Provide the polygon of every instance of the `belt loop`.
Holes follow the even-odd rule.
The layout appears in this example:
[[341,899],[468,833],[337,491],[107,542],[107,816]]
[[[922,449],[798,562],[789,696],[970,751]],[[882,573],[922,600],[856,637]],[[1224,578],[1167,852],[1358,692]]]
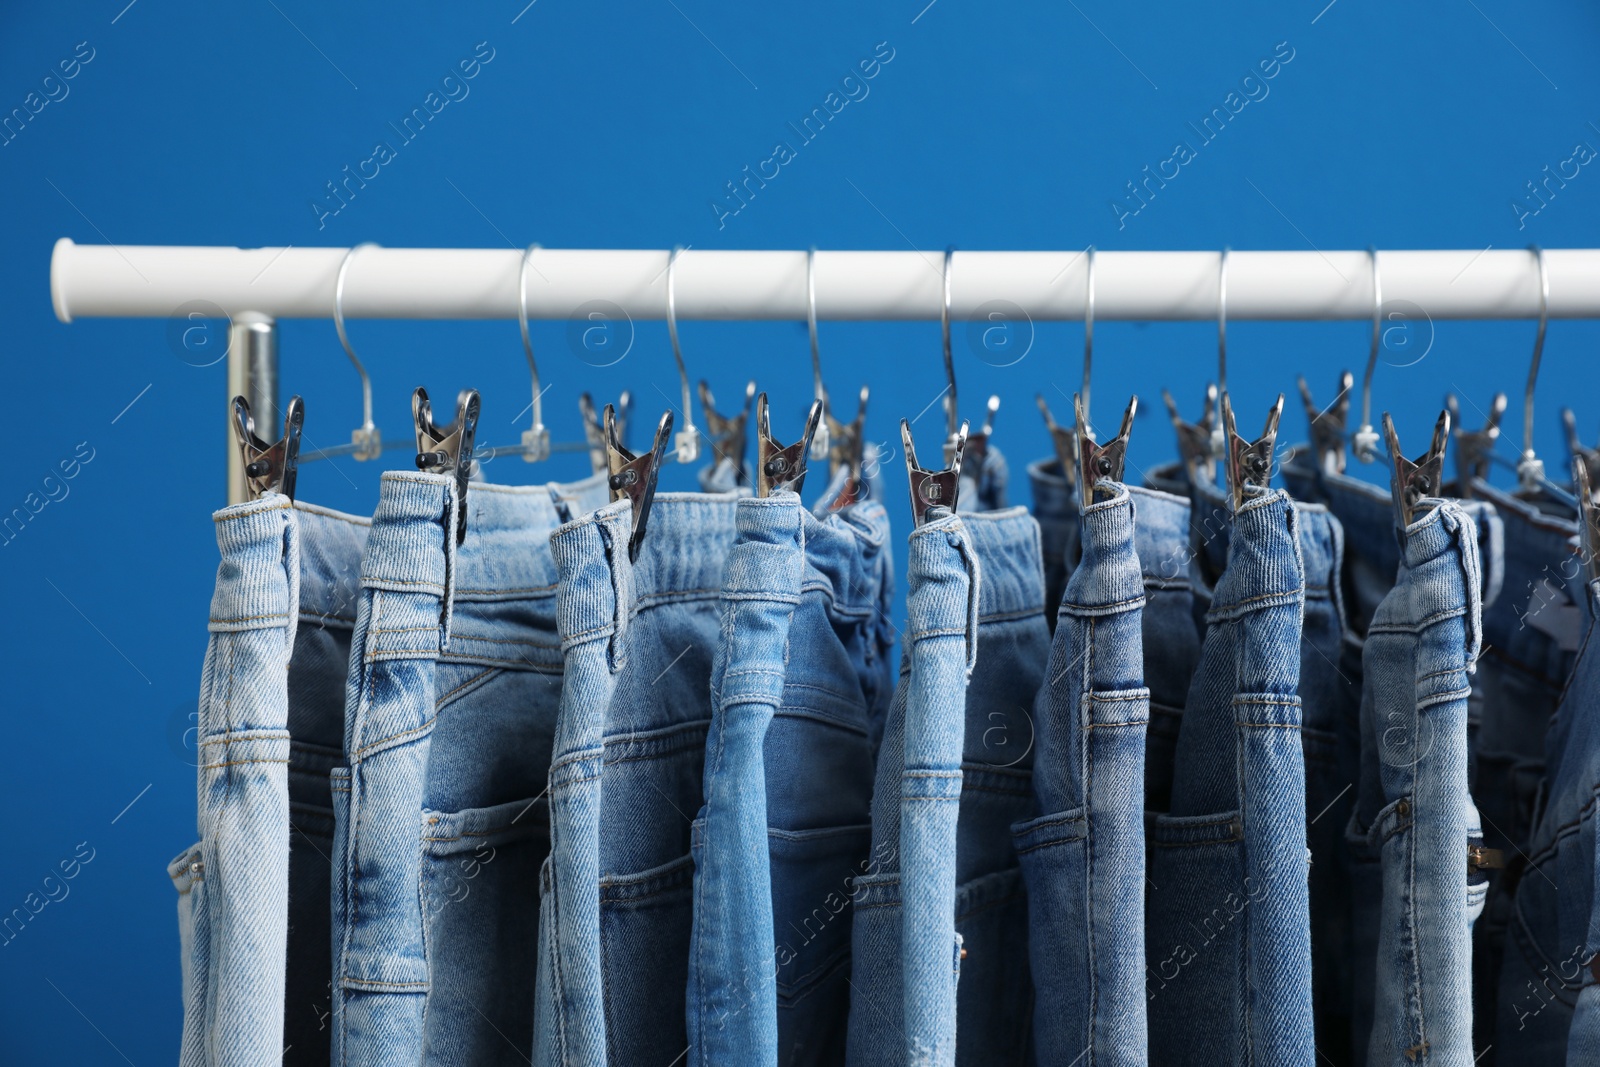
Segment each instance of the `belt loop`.
[[976,664],[979,632],[981,570],[978,558],[964,525],[958,525],[948,534],[966,569],[968,578],[968,596],[966,638],[966,672],[969,677]]
[[284,664],[287,669],[293,653],[300,613],[301,562],[300,533],[298,529],[298,516],[291,502],[283,514],[283,564],[287,581],[287,602],[286,606],[287,622],[285,634]]
[[598,525],[604,542],[608,569],[611,579],[613,603],[612,633],[608,641],[608,663],[613,674],[621,671],[626,665],[626,633],[632,608],[634,583],[633,564],[629,558],[629,544],[632,533],[632,517],[630,511],[624,511]]
[[[1446,509],[1446,516],[1454,520],[1466,592],[1467,671],[1474,672],[1481,647],[1483,599],[1483,572],[1478,537],[1478,528],[1473,516],[1454,504],[1440,505]],[[1493,538],[1498,531],[1489,534]]]
[[440,652],[447,650],[450,641],[453,618],[453,603],[456,584],[457,556],[458,547],[456,533],[460,519],[461,499],[454,479],[449,479],[444,483],[445,505],[442,527],[445,555],[444,587],[441,604]]

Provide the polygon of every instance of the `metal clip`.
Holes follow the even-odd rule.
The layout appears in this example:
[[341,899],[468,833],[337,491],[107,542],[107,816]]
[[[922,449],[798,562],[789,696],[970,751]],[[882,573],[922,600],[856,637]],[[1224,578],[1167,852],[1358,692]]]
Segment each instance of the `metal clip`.
[[1036,394],[1036,403],[1044,419],[1061,472],[1069,487],[1075,484],[1077,478],[1078,454],[1073,429],[1058,424],[1042,394]]
[[752,402],[756,392],[756,383],[752,380],[746,383],[743,408],[736,414],[724,417],[714,409],[714,397],[707,383],[702,379],[697,385],[706,420],[706,435],[718,457],[717,464],[727,463],[733,466],[736,485],[749,485],[745,459],[747,448],[747,431]]
[[[1000,405],[1000,398],[996,395],[990,395],[986,405],[985,421],[977,433],[967,433],[968,422],[963,419],[960,431],[950,436],[944,444],[944,458],[947,466],[954,464],[957,451],[963,454],[962,463],[969,468],[968,478],[975,484],[982,484],[987,461],[987,446],[993,431],[994,417]],[[947,398],[947,404],[952,402]]]
[[480,398],[477,390],[465,389],[458,393],[455,423],[441,427],[434,422],[429,397],[424,387],[418,387],[413,396],[413,416],[417,441],[416,467],[421,471],[454,475],[458,497],[458,517],[455,542],[460,545],[465,539],[467,515],[467,487],[474,465],[472,456],[480,410]]
[[821,419],[823,405],[820,399],[813,401],[809,411],[803,436],[798,442],[786,447],[772,437],[767,393],[762,392],[756,400],[757,442],[757,496],[767,498],[775,491],[801,492],[807,471],[807,457],[814,434]]
[[1283,395],[1279,394],[1274,405],[1270,410],[1261,436],[1252,443],[1238,435],[1229,393],[1223,392],[1221,396],[1222,427],[1226,443],[1227,474],[1233,505],[1236,511],[1246,501],[1245,487],[1266,488],[1271,482],[1277,433],[1284,403]]
[[283,436],[276,442],[270,444],[257,436],[248,402],[244,396],[236,396],[232,402],[233,427],[242,459],[247,482],[254,500],[268,492],[279,492],[293,502],[295,494],[304,411],[302,397],[295,395],[286,407]]
[[901,429],[911,495],[914,523],[919,527],[927,523],[930,510],[941,507],[953,513],[956,509],[964,454],[968,440],[968,424],[964,419],[958,429],[953,446],[946,446],[950,457],[948,469],[940,471],[930,471],[920,467],[917,461],[909,422],[902,418]]
[[1575,417],[1571,409],[1563,409],[1561,414],[1571,456],[1575,459],[1581,460],[1585,467],[1589,484],[1595,486],[1600,485],[1600,447],[1588,448],[1583,446],[1577,430]]
[[1320,469],[1325,473],[1343,473],[1346,468],[1345,438],[1353,379],[1352,373],[1347,370],[1340,373],[1338,394],[1326,408],[1320,408],[1315,404],[1304,376],[1298,376],[1297,383],[1308,421],[1308,435],[1312,452]]
[[673,417],[670,410],[662,414],[650,452],[636,456],[621,443],[619,426],[614,408],[608,404],[603,412],[611,496],[613,501],[627,499],[630,503],[633,520],[633,528],[629,543],[629,561],[636,563],[656,490],[659,472],[672,433]]
[[1495,393],[1484,429],[1470,432],[1461,425],[1459,404],[1454,394],[1446,396],[1446,407],[1451,419],[1456,449],[1457,488],[1461,497],[1470,498],[1473,494],[1473,485],[1476,480],[1488,481],[1490,460],[1500,433],[1500,423],[1507,406],[1507,396],[1503,393]]
[[1572,470],[1578,509],[1580,554],[1589,581],[1600,579],[1600,499],[1596,498],[1591,471],[1584,456],[1575,456],[1572,461]]
[[[590,393],[582,393],[578,398],[593,474],[609,473],[609,463],[606,450],[606,434]],[[626,432],[631,412],[631,394],[624,389],[618,400],[616,417],[619,439],[626,441]]]
[[1128,444],[1137,407],[1137,397],[1131,397],[1123,416],[1117,436],[1102,445],[1096,444],[1088,423],[1088,417],[1081,396],[1074,395],[1077,446],[1079,455],[1079,481],[1083,488],[1080,498],[1080,511],[1093,502],[1093,494],[1103,479],[1119,483],[1123,478]]
[[1183,420],[1169,391],[1163,389],[1162,395],[1176,433],[1178,450],[1192,484],[1215,483],[1215,464],[1212,449],[1212,439],[1215,422],[1218,391],[1216,385],[1207,383],[1202,417],[1198,422],[1190,423]]
[[829,510],[838,510],[863,498],[866,484],[863,478],[864,448],[864,423],[870,392],[869,387],[864,385],[859,393],[857,414],[850,424],[843,423],[833,416],[826,392],[824,398],[823,424],[829,429],[829,466],[830,478],[843,466],[850,474]]
[[1392,461],[1391,492],[1398,530],[1402,539],[1422,501],[1440,495],[1444,456],[1448,442],[1451,419],[1449,410],[1441,412],[1434,429],[1429,449],[1415,461],[1407,460],[1402,453],[1391,416],[1386,411],[1383,416],[1384,433]]

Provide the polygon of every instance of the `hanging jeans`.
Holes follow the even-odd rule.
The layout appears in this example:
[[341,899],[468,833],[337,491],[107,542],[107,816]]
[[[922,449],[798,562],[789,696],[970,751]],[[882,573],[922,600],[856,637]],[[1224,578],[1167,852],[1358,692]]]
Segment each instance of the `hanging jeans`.
[[1260,491],[1247,498],[1232,518],[1226,567],[1213,591],[1204,646],[1183,715],[1170,812],[1152,815],[1147,827],[1151,853],[1148,917],[1150,1056],[1152,1064],[1313,1064],[1304,759],[1301,746],[1300,647],[1305,583],[1294,507],[1286,493]]
[[704,751],[711,714],[710,685],[713,659],[721,642],[720,598],[725,560],[734,540],[737,493],[717,494],[657,492],[637,561],[627,561],[631,519],[620,501],[556,532],[551,547],[561,569],[561,631],[567,662],[555,759],[551,772],[553,855],[541,884],[548,916],[541,932],[541,990],[535,1042],[541,1063],[669,1065],[687,1053],[686,996],[692,917],[692,825],[703,802]]
[[563,662],[556,636],[556,569],[546,545],[557,518],[549,487],[510,488],[471,483],[466,497],[466,539],[458,548],[455,533],[462,503],[449,476],[391,471],[385,475],[362,569],[363,593],[352,652],[345,717],[346,767],[334,771],[338,819],[333,900],[335,970],[334,1057],[339,1064],[526,1063],[531,1045],[538,912],[530,893],[550,845],[545,796]]
[[[1482,600],[1478,531],[1471,517],[1455,502],[1428,500],[1405,532],[1399,580],[1372,616],[1363,653],[1361,780],[1346,839],[1357,873],[1353,913],[1358,1021],[1372,1019],[1365,1062],[1372,1067],[1406,1067],[1424,1061],[1447,1067],[1469,1067],[1474,1063],[1471,974],[1471,926],[1483,907],[1486,880],[1470,860],[1469,847],[1483,844],[1467,781],[1467,713],[1469,677],[1480,646]],[[1376,888],[1359,872],[1363,868],[1379,876]]]
[[1033,499],[1033,514],[1040,528],[1045,587],[1045,614],[1053,628],[1063,591],[1080,555],[1079,536],[1078,496],[1075,484],[1064,475],[1059,459],[1033,461],[1027,468]]
[[867,869],[872,752],[867,730],[872,708],[889,697],[886,657],[890,635],[880,607],[881,589],[888,576],[887,515],[877,502],[864,502],[818,518],[803,509],[796,495],[783,492],[765,500],[745,499],[738,504],[738,539],[730,552],[722,594],[723,639],[712,671],[712,721],[707,746],[704,806],[695,827],[695,919],[691,945],[688,1017],[692,1064],[832,1064],[843,1059],[848,998],[851,879]]
[[1102,482],[1114,498],[1093,503],[1082,512],[1081,561],[1067,585],[1059,611],[1044,684],[1035,703],[1034,816],[1012,828],[1028,894],[1028,939],[1036,1006],[1033,1019],[1035,1058],[1042,1067],[1068,1067],[1079,1063],[1144,1065],[1147,1041],[1144,936],[1144,756],[1151,695],[1143,685],[1142,613],[1145,583],[1135,551],[1135,506],[1128,490],[1119,484]]
[[328,771],[338,758],[342,726],[344,680],[356,603],[359,565],[367,521],[269,494],[213,515],[222,557],[209,616],[210,637],[198,715],[198,843],[174,860],[168,869],[178,890],[185,1016],[179,1063],[192,1065],[327,1062],[329,855],[333,833]]
[[1502,887],[1510,902],[1510,928],[1500,980],[1497,1035],[1503,1064],[1600,1064],[1600,820],[1595,813],[1600,791],[1600,643],[1594,622],[1600,617],[1600,579],[1581,584],[1584,561],[1574,553],[1548,579],[1577,587],[1587,606],[1578,658],[1547,736],[1548,772],[1526,862],[1507,871]]
[[1032,711],[1048,653],[1037,523],[1021,509],[935,518],[910,535],[908,630],[900,680],[877,760],[869,869],[853,881],[855,910],[848,1059],[851,1064],[1018,1062],[1028,1054],[1032,993],[1027,961],[1026,902],[1009,826],[1028,815],[1033,743]]

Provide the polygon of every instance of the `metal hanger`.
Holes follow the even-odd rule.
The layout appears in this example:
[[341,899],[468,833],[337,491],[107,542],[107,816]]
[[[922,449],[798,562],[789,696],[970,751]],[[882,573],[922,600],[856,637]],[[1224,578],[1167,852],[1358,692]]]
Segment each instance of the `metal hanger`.
[[1533,442],[1533,421],[1535,388],[1541,362],[1548,320],[1549,282],[1543,249],[1537,245],[1530,245],[1529,250],[1535,255],[1540,291],[1540,312],[1534,348],[1525,388],[1524,405],[1523,449],[1517,465],[1519,488],[1524,493],[1538,493],[1544,480],[1544,466],[1535,453]]
[[416,466],[422,471],[454,476],[458,498],[456,541],[458,545],[464,541],[467,521],[467,486],[474,468],[473,451],[480,411],[480,396],[475,389],[463,389],[458,393],[455,422],[441,427],[434,422],[429,398],[425,388],[418,386],[413,395],[413,414],[417,443]]
[[1352,452],[1361,463],[1368,464],[1374,462],[1378,454],[1379,437],[1371,422],[1372,404],[1372,385],[1382,337],[1382,293],[1377,250],[1369,245],[1373,295],[1372,335],[1369,354],[1363,377],[1362,394],[1362,424],[1352,438]]
[[814,399],[809,411],[802,438],[792,445],[784,446],[772,437],[767,394],[763,391],[756,400],[757,446],[757,496],[764,498],[776,491],[801,492],[806,475],[809,450],[822,417],[823,403],[822,399]]
[[865,443],[864,436],[864,423],[871,389],[863,384],[858,397],[858,409],[855,418],[847,425],[832,415],[826,395],[822,423],[830,428],[829,468],[830,478],[842,467],[848,470],[848,476],[830,506],[830,510],[837,510],[865,498],[869,486],[863,477]]
[[944,447],[946,466],[957,464],[958,451],[962,456],[961,462],[971,467],[970,478],[977,484],[981,484],[985,472],[989,439],[992,434],[994,417],[1000,405],[999,396],[991,395],[987,401],[985,420],[978,433],[961,432],[969,424],[958,420],[958,405],[951,336],[951,266],[954,248],[948,246],[944,255],[942,275],[943,301],[941,311],[943,361],[947,379],[947,392],[944,403],[947,419],[948,434]]
[[1074,396],[1076,435],[1080,466],[1079,479],[1082,489],[1079,500],[1080,512],[1092,503],[1095,491],[1100,490],[1100,482],[1104,480],[1119,482],[1123,480],[1127,448],[1137,407],[1137,396],[1133,397],[1125,410],[1118,435],[1102,445],[1096,443],[1090,431],[1086,401],[1081,394]]
[[[1045,421],[1056,457],[1069,487],[1076,483],[1079,452],[1073,428],[1058,425],[1042,394],[1036,394],[1036,403]],[[1083,378],[1080,391],[1086,409],[1088,404],[1092,359],[1095,303],[1094,269],[1095,263],[1095,248],[1091,245],[1086,248],[1086,269]],[[1093,440],[1093,426],[1084,426],[1089,438]]]
[[909,422],[902,418],[901,430],[910,487],[914,524],[919,527],[930,521],[930,511],[941,508],[953,513],[957,505],[964,452],[968,443],[968,423],[963,421],[956,430],[953,446],[946,446],[951,458],[946,469],[939,471],[929,471],[918,464]]
[[821,374],[816,304],[815,269],[816,246],[811,246],[807,253],[808,328],[814,387],[814,399],[822,404],[824,418],[817,428],[810,445],[810,458],[814,460],[828,459],[831,454],[831,421],[828,417],[828,398]]
[[748,423],[756,390],[756,382],[749,380],[744,393],[744,405],[735,415],[723,416],[714,409],[714,397],[706,381],[702,380],[697,385],[707,424],[705,433],[717,456],[717,464],[728,463],[733,467],[735,484],[741,486],[750,484],[746,465]]
[[[606,448],[607,442],[606,431],[590,394],[584,391],[578,399],[593,474],[609,473],[610,469]],[[617,401],[615,418],[619,440],[625,443],[626,433],[632,410],[632,400],[630,391],[624,390]]]
[[1352,374],[1347,370],[1340,373],[1338,394],[1333,402],[1325,409],[1316,405],[1303,374],[1296,379],[1308,420],[1308,433],[1310,449],[1319,469],[1326,473],[1343,473],[1346,468],[1345,440],[1353,378]]
[[343,299],[348,269],[356,253],[364,248],[378,247],[375,243],[368,242],[350,248],[343,258],[337,275],[334,296],[334,320],[337,334],[345,353],[361,379],[363,405],[363,423],[352,434],[352,454],[357,461],[379,458],[383,450],[380,432],[373,420],[372,390],[370,376],[349,342],[344,320]]
[[1192,484],[1215,482],[1215,458],[1212,446],[1213,432],[1217,416],[1217,387],[1209,382],[1206,387],[1202,416],[1197,422],[1189,423],[1182,418],[1170,391],[1163,389],[1162,394],[1170,419],[1176,433],[1178,450]]
[[1446,398],[1446,409],[1450,415],[1456,449],[1457,491],[1462,498],[1473,497],[1475,481],[1488,481],[1489,469],[1500,432],[1500,424],[1508,403],[1505,393],[1495,393],[1484,429],[1470,432],[1461,423],[1460,407],[1456,396],[1450,393]]
[[1406,459],[1401,449],[1391,416],[1387,411],[1383,416],[1384,433],[1392,461],[1391,492],[1398,532],[1403,543],[1406,530],[1412,522],[1422,500],[1440,496],[1444,457],[1452,418],[1446,409],[1438,418],[1428,450],[1414,461]]
[[538,368],[532,346],[528,320],[527,297],[527,273],[532,253],[541,247],[536,243],[530,245],[524,250],[519,269],[519,326],[532,381],[532,427],[522,433],[522,459],[530,463],[548,458],[551,452],[550,435],[542,420],[542,401],[543,391]]
[[242,396],[235,396],[231,402],[232,422],[252,500],[268,492],[280,493],[293,502],[295,495],[301,436],[304,418],[303,399],[295,394],[286,407],[283,434],[279,440],[270,444],[257,436],[248,401]]
[[689,379],[681,352],[676,317],[675,292],[675,275],[676,263],[683,248],[675,247],[670,254],[666,274],[666,289],[667,319],[672,350],[680,378],[682,393],[682,406],[685,422],[684,428],[675,436],[676,461],[681,464],[693,463],[699,457],[699,435],[692,418],[691,393]]
[[1563,409],[1561,413],[1570,452],[1573,459],[1581,461],[1585,465],[1589,486],[1600,485],[1600,446],[1593,448],[1584,447],[1579,436],[1574,415],[1571,409]]
[[[1217,390],[1225,407],[1227,402],[1227,281],[1230,248],[1225,246],[1219,256],[1218,281],[1218,369]],[[1210,448],[1213,460],[1225,460],[1228,453],[1228,441],[1224,424],[1220,419],[1211,427]]]
[[1285,398],[1280,394],[1270,410],[1261,436],[1254,441],[1249,441],[1238,434],[1229,394],[1224,390],[1221,395],[1221,426],[1226,442],[1226,473],[1235,512],[1245,502],[1245,487],[1268,488],[1272,476],[1276,439]]
[[673,416],[670,410],[662,414],[650,451],[637,456],[622,444],[615,411],[608,403],[603,416],[609,474],[609,487],[613,501],[626,499],[630,502],[633,524],[629,545],[629,562],[636,562],[644,536],[656,489],[659,473],[672,432]]
[[1590,468],[1583,456],[1575,456],[1572,460],[1572,471],[1577,500],[1578,510],[1580,550],[1589,581],[1600,579],[1600,501],[1596,497]]

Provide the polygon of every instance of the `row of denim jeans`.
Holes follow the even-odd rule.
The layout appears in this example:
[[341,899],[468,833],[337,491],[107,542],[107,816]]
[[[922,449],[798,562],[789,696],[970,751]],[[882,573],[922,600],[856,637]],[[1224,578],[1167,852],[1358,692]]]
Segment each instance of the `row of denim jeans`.
[[1223,488],[1162,467],[1142,487],[1102,481],[1086,506],[1054,460],[1030,466],[1035,510],[1004,507],[1004,462],[992,452],[985,482],[966,486],[961,514],[936,509],[909,537],[905,628],[891,623],[895,573],[888,512],[877,499],[808,508],[787,491],[761,500],[744,491],[659,494],[636,560],[628,502],[609,503],[606,480],[514,488],[415,472],[388,472],[371,520],[270,494],[215,514],[221,555],[200,697],[199,842],[174,860],[185,980],[182,1064],[497,1064],[1369,1064],[1600,1063],[1600,928],[1595,803],[1600,791],[1600,582],[1584,584],[1570,516],[1478,483],[1425,503],[1398,537],[1388,492],[1295,456],[1282,468],[1287,490],[1249,491],[1236,509]]

